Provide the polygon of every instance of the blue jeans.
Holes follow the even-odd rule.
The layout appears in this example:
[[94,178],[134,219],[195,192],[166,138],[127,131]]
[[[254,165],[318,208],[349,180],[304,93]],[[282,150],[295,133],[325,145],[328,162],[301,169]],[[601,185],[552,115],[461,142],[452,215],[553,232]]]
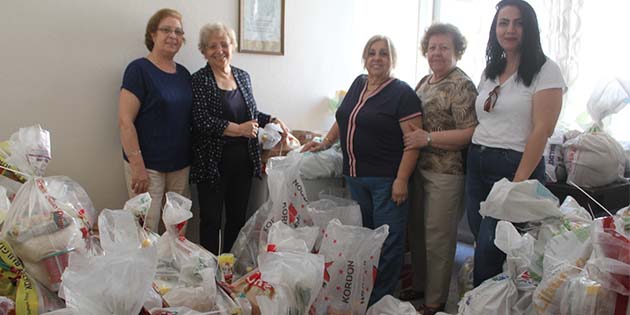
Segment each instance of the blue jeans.
[[393,294],[399,279],[403,261],[405,237],[409,204],[408,199],[398,207],[391,199],[392,185],[395,178],[373,177],[355,177],[345,176],[352,198],[359,203],[362,212],[363,226],[372,229],[376,228],[384,224],[389,225],[389,234],[382,247],[376,281],[368,305],[372,305],[388,294]]
[[[512,181],[522,157],[522,153],[514,150],[494,148],[472,144],[469,148],[467,160],[466,189],[466,209],[469,226],[476,240],[474,263],[473,280],[475,287],[479,285],[484,281],[502,272],[502,267],[506,255],[494,245],[495,231],[498,220],[488,217],[482,218],[479,213],[480,203],[486,199],[494,183],[505,177]],[[536,179],[544,183],[544,164],[542,159],[532,173],[529,179]]]

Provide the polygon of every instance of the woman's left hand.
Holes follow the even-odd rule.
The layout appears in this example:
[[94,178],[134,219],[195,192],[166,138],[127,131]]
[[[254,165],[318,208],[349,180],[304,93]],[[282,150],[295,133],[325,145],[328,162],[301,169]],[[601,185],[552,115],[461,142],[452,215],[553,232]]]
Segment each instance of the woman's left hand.
[[409,181],[397,178],[393,181],[392,188],[392,196],[391,198],[394,203],[399,206],[404,203],[407,199],[408,195],[408,182]]
[[412,131],[404,135],[404,142],[405,150],[418,149],[428,146],[428,132],[415,126],[411,124],[410,125]]

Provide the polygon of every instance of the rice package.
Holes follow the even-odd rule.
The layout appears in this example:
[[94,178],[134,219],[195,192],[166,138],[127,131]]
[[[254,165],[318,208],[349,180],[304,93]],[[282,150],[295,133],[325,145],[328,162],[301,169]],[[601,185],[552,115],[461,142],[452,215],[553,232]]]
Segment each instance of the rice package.
[[12,204],[8,215],[0,233],[10,243],[18,257],[22,259],[28,272],[38,281],[52,291],[58,291],[61,275],[68,263],[68,254],[73,251],[86,252],[91,248],[91,222],[95,222],[95,210],[85,190],[78,184],[69,178],[62,176],[55,176],[43,178],[39,177],[28,181],[19,190]]
[[319,295],[313,305],[313,314],[365,314],[371,293],[376,279],[380,254],[382,246],[389,233],[389,226],[384,225],[374,230],[362,227],[343,225],[337,219],[333,219],[327,226],[319,253],[325,257],[324,283]]
[[198,311],[209,311],[214,310],[216,303],[217,289],[215,279],[217,267],[217,258],[211,253],[202,247],[186,239],[184,230],[186,223],[192,216],[190,210],[192,202],[188,199],[174,192],[167,192],[166,197],[166,203],[164,207],[163,221],[167,230],[159,239],[157,243],[158,255],[158,263],[155,281],[169,306],[185,306]]

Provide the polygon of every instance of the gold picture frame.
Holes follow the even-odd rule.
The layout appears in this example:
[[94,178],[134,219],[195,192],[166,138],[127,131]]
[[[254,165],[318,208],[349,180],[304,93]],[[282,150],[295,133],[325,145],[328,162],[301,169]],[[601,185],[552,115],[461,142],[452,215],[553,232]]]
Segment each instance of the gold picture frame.
[[239,13],[239,40],[238,51],[244,53],[249,53],[275,55],[284,55],[284,40],[285,0],[240,0]]

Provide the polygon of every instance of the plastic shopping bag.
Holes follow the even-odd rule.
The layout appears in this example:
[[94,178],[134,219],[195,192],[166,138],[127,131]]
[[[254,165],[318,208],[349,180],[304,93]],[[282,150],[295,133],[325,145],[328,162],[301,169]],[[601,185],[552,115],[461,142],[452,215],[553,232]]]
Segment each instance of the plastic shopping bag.
[[8,199],[6,188],[0,185],[0,226],[1,226],[5,219],[8,213],[11,204],[9,198]]
[[266,238],[265,242],[261,242],[261,233],[264,229],[267,236],[269,231],[274,222],[267,220],[271,212],[272,204],[271,200],[267,200],[248,220],[244,226],[242,227],[230,252],[236,257],[236,262],[234,266],[234,272],[236,277],[243,276],[253,270],[258,266],[257,262],[258,254],[262,246],[266,245]]
[[[257,297],[258,300],[262,315],[304,315],[308,314],[310,308],[321,289],[324,270],[324,257],[320,255],[306,253],[284,252],[269,252],[260,255],[259,260],[260,271],[262,280],[268,282],[276,288],[276,294],[273,300],[268,297]],[[261,299],[271,301],[274,306],[269,310],[269,304],[260,305]]]
[[268,238],[269,227],[276,222],[281,221],[293,228],[312,225],[312,221],[308,215],[306,208],[308,201],[303,183],[300,177],[299,171],[302,159],[300,155],[293,157],[286,157],[272,158],[268,163],[267,168],[268,178],[269,196],[271,200],[270,209],[270,213],[263,224],[263,228],[260,232],[260,245],[265,245]]
[[623,148],[613,137],[606,133],[601,131],[593,131],[584,133],[564,143],[564,162],[567,172],[567,180],[583,187],[595,187],[607,185],[619,180],[623,179],[626,159]]
[[323,178],[340,177],[342,176],[343,158],[340,145],[336,144],[329,149],[317,152],[303,153],[299,153],[300,150],[296,150],[289,152],[288,156],[303,154],[303,160],[300,172],[303,179],[314,179]]
[[23,183],[30,179],[35,177],[44,176],[48,163],[51,158],[50,141],[50,136],[47,130],[42,129],[40,125],[29,126],[31,127],[20,128],[19,131],[13,134],[8,141],[0,143],[0,166],[4,167],[0,169],[0,175],[4,175],[12,179],[17,180]]
[[324,285],[313,307],[313,314],[364,314],[377,276],[378,263],[382,245],[389,234],[389,226],[383,225],[374,230],[361,227],[343,225],[336,219],[332,219],[327,227],[319,253],[325,257]]
[[397,299],[390,295],[386,295],[380,300],[371,306],[367,311],[366,315],[416,315],[417,313],[414,307],[411,303],[407,302],[403,302]]
[[186,306],[198,311],[210,311],[215,309],[217,291],[215,279],[217,267],[217,258],[211,253],[202,247],[186,239],[184,229],[186,223],[192,216],[190,209],[192,202],[188,199],[174,192],[167,192],[164,209],[163,220],[167,230],[159,239],[157,244],[158,256],[158,263],[155,282],[167,303],[172,306]]
[[52,291],[58,291],[61,275],[67,264],[69,252],[78,251],[84,253],[90,248],[91,235],[91,222],[95,222],[95,211],[89,198],[81,186],[67,177],[59,176],[54,177],[36,178],[25,183],[18,192],[12,204],[8,215],[3,226],[1,234],[11,245],[17,254],[23,261],[29,273],[42,284]]
[[362,217],[360,207],[356,201],[352,200],[325,194],[320,194],[320,199],[310,203],[307,207],[307,211],[315,226],[318,226],[320,232],[315,246],[315,250],[318,251],[328,223],[333,219],[338,219],[341,223],[345,225],[362,226]]
[[151,205],[152,199],[149,193],[147,192],[138,195],[128,200],[122,209],[128,211],[134,215],[138,228],[138,233],[142,243],[142,246],[145,247],[155,245],[158,239],[159,239],[159,235],[151,230],[146,224],[146,219]]
[[287,225],[280,221],[273,224],[268,235],[268,250],[271,246],[274,252],[285,252],[290,251],[295,252],[308,253],[312,251],[318,236],[319,230],[317,227],[303,227],[292,229]]
[[512,182],[504,178],[494,184],[486,200],[480,204],[480,215],[487,216],[500,220],[504,220],[517,223],[541,220],[548,217],[561,217],[563,213],[558,209],[559,201],[552,193],[537,180],[528,180],[520,182]]
[[[146,298],[156,271],[157,252],[155,247],[141,248],[136,232],[136,228],[133,216],[129,213],[121,211],[104,209],[99,220],[100,231],[107,241],[103,241],[105,256],[87,256],[74,252],[70,253],[69,263],[63,275],[63,291],[68,308],[74,315],[85,314],[100,315],[123,314],[138,314]],[[113,229],[125,229],[124,233]]]
[[466,293],[459,303],[459,307],[458,314],[463,315],[479,315],[477,314],[492,315],[515,314],[512,310],[513,305],[515,305],[518,299],[518,294],[517,289],[511,277],[505,274],[501,274],[485,281],[473,290]]

